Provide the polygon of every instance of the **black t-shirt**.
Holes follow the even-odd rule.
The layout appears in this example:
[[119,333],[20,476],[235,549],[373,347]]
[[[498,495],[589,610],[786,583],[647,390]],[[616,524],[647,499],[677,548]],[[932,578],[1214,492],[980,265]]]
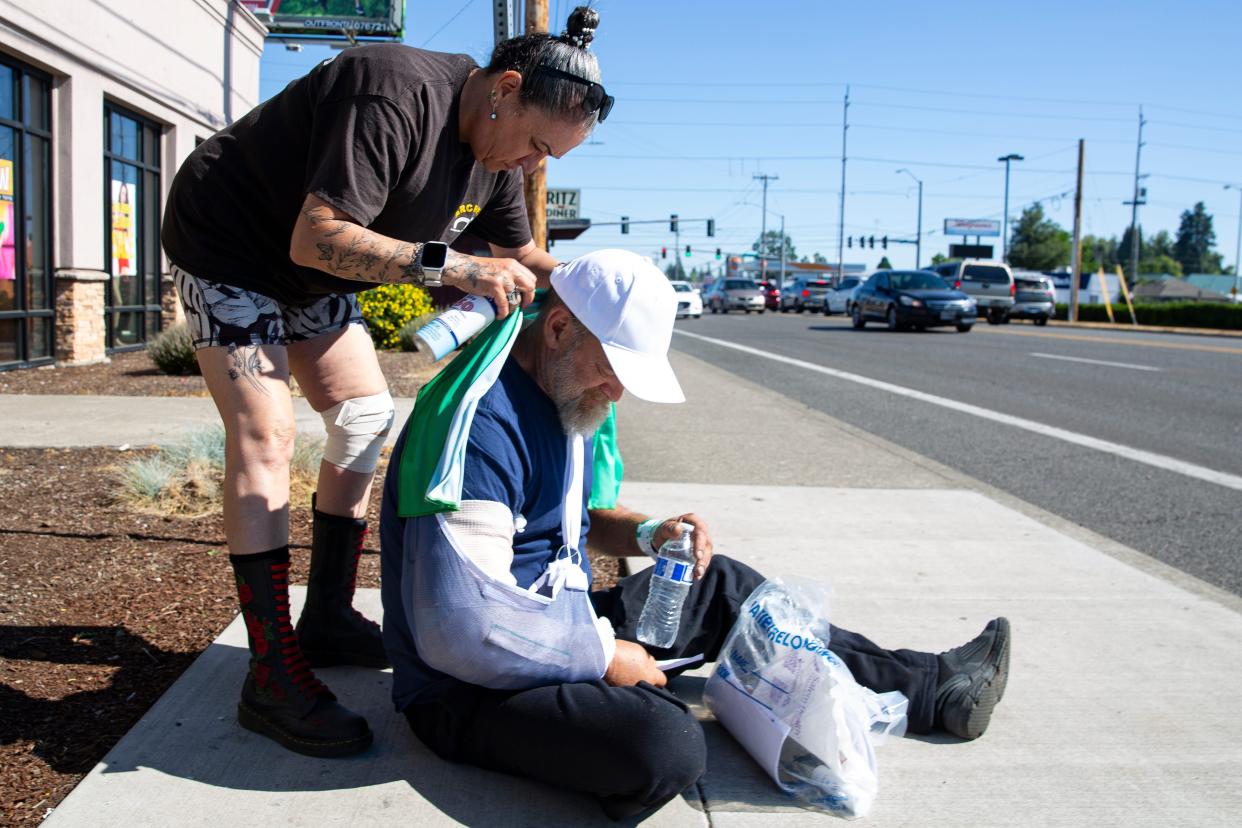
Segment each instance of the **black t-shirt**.
[[323,294],[356,292],[372,286],[294,264],[289,255],[291,236],[306,194],[316,195],[375,231],[407,242],[452,241],[468,226],[472,234],[501,247],[519,247],[532,239],[524,204],[521,172],[488,173],[458,136],[459,94],[475,63],[467,56],[429,52],[391,43],[352,48],[316,66],[311,72],[196,148],[177,173],[170,190],[161,239],[171,261],[196,276],[262,293],[290,305],[307,305]]

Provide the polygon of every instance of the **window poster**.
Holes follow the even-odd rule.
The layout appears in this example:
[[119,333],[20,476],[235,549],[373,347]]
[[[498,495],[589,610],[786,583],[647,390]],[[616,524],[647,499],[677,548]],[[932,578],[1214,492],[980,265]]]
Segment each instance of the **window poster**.
[[0,158],[0,280],[16,280],[16,246],[14,222],[15,214],[13,195],[13,161]]
[[114,178],[111,182],[111,274],[115,277],[133,275],[137,273],[134,255],[134,243],[131,184]]

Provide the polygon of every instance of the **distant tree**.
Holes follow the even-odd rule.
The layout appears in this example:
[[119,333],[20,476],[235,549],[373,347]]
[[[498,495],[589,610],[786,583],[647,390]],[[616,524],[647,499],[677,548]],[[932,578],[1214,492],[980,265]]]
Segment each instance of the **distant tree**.
[[1053,221],[1046,218],[1041,205],[1037,203],[1024,210],[1013,231],[1007,251],[1010,264],[1020,268],[1041,271],[1052,270],[1069,262],[1072,242],[1069,233]]
[[828,264],[827,258],[817,251],[812,254],[812,262],[816,264]]
[[778,259],[783,255],[781,251],[782,237],[785,244],[784,255],[787,261],[797,261],[795,249],[791,239],[786,233],[783,237],[780,231],[774,230],[768,230],[752,245],[752,249],[763,257]]
[[676,261],[665,266],[664,273],[671,280],[680,280],[684,279],[680,261]]
[[[1127,226],[1124,230],[1117,244],[1115,254],[1116,261],[1113,265],[1120,265],[1127,274],[1131,273],[1131,258],[1133,241],[1133,233],[1131,227]],[[1139,225],[1137,231],[1139,239],[1140,257],[1140,262],[1142,261],[1145,244],[1141,225]],[[1104,264],[1105,269],[1110,271],[1113,269],[1110,265]]]
[[941,253],[937,253],[932,256],[931,263],[933,265],[941,264],[953,261],[951,258]]
[[882,258],[877,266],[877,269],[892,269],[892,266],[887,256],[885,254]]
[[1203,202],[1197,202],[1193,208],[1182,213],[1176,239],[1174,243],[1173,254],[1186,273],[1206,273],[1217,274],[1222,271],[1222,256],[1212,251],[1216,241],[1211,214],[1207,213]]
[[1160,255],[1149,256],[1140,260],[1139,269],[1139,274],[1169,274],[1180,277],[1184,272],[1180,263],[1169,255],[1159,254]]
[[1081,267],[1082,272],[1093,273],[1097,271],[1102,267],[1109,272],[1119,263],[1118,256],[1118,240],[1114,237],[1105,238],[1088,235],[1082,238],[1081,243],[1082,252]]

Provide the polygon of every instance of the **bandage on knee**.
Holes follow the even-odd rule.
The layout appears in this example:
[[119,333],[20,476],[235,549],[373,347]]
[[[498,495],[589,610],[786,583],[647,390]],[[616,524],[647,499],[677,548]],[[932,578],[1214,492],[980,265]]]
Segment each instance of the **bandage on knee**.
[[382,449],[395,417],[394,405],[390,392],[386,390],[378,394],[350,399],[321,412],[327,435],[322,459],[345,470],[366,474],[374,472]]

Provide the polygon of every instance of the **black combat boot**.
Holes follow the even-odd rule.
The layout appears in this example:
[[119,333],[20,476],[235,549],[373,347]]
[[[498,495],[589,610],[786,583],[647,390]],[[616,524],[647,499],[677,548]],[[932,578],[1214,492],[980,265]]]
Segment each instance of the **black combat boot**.
[[312,499],[313,525],[312,549],[306,601],[296,629],[304,653],[312,666],[355,665],[383,669],[390,666],[383,644],[380,626],[352,608],[357,572],[367,530],[366,520],[327,514],[317,510]]
[[247,628],[251,657],[238,708],[239,724],[267,736],[294,752],[320,757],[344,756],[368,748],[374,737],[365,719],[338,704],[333,693],[314,676],[301,650],[290,619],[288,588],[289,555],[287,546],[255,555],[231,555],[244,622]]
[[962,645],[938,655],[939,681],[936,693],[936,724],[948,732],[965,739],[975,739],[984,733],[988,726],[993,710],[1003,697],[1008,677],[1011,639],[1009,621],[1002,617],[991,620],[978,637]]

